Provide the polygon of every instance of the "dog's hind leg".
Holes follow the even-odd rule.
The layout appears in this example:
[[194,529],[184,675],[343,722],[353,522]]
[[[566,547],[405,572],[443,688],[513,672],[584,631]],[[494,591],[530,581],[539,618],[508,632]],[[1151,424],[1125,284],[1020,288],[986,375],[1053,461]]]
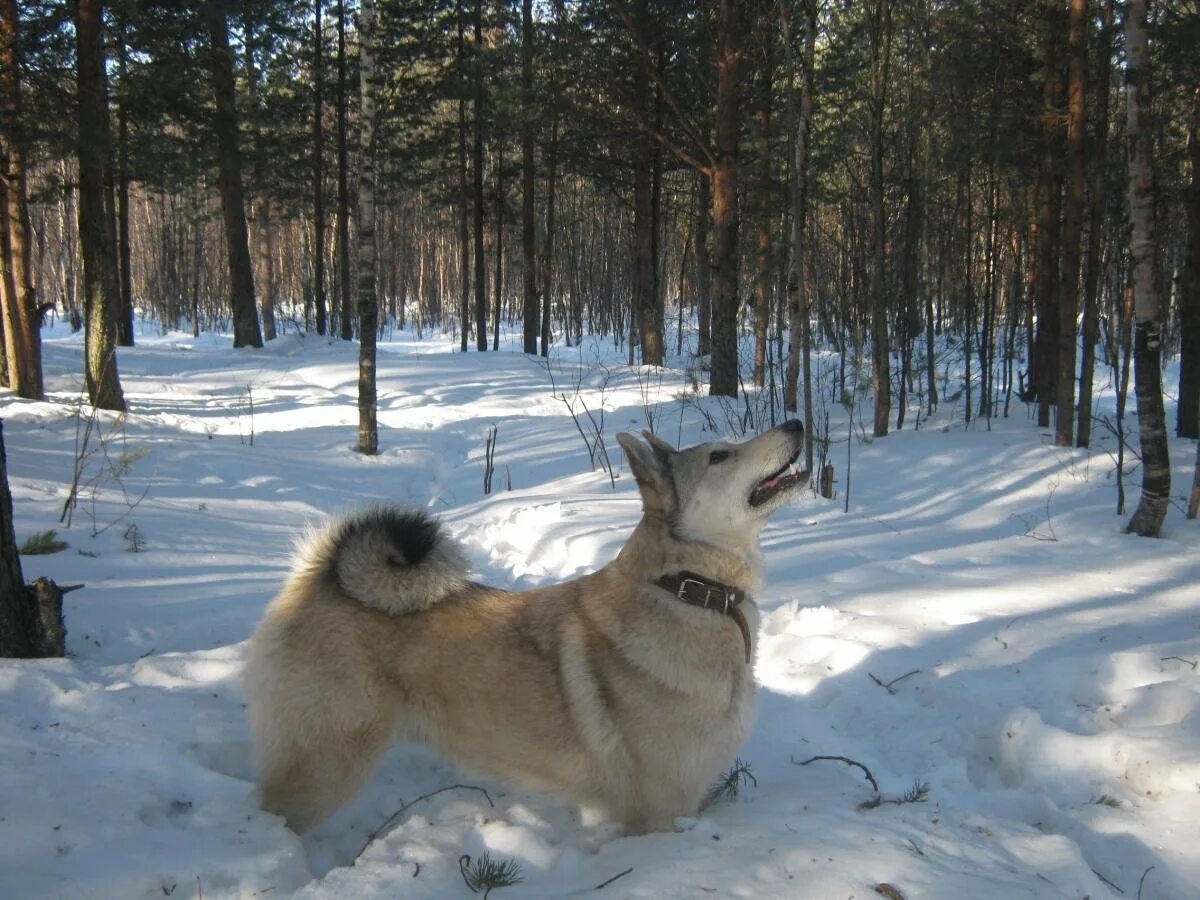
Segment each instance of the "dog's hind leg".
[[282,815],[293,830],[300,833],[321,822],[352,798],[372,772],[392,737],[391,721],[376,720],[360,727],[337,731],[325,725],[310,733],[271,748],[265,756],[260,782],[261,803],[264,810]]

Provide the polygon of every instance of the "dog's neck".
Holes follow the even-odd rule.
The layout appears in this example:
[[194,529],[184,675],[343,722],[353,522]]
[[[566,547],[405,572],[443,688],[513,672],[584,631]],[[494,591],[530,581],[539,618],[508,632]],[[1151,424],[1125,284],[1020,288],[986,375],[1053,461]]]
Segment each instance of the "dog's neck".
[[631,578],[654,581],[664,575],[686,571],[697,573],[715,582],[748,592],[756,591],[761,585],[762,557],[755,546],[747,559],[747,552],[739,553],[703,541],[685,540],[673,534],[665,522],[644,517],[618,555],[614,565]]

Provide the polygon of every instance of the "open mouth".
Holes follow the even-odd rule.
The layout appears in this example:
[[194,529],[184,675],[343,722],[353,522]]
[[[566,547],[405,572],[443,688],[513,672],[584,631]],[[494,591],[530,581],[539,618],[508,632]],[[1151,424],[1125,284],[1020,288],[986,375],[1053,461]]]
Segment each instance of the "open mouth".
[[798,448],[788,461],[775,472],[758,483],[750,494],[749,503],[750,507],[758,507],[784,492],[804,485],[809,480],[809,471],[798,468],[798,460],[801,452]]

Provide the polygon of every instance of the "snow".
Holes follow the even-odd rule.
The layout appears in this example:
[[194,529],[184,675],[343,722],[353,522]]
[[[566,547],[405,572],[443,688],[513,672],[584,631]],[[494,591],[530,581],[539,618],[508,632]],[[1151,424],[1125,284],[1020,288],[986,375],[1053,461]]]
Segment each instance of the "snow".
[[[98,422],[109,455],[91,454],[65,552],[23,559],[25,575],[87,585],[67,596],[68,659],[0,663],[0,897],[467,897],[459,857],[486,852],[521,863],[523,881],[493,896],[550,898],[600,891],[603,897],[867,897],[886,882],[911,898],[1106,897],[1195,897],[1200,865],[1194,842],[1200,815],[1200,527],[1172,508],[1161,541],[1124,536],[1115,508],[1113,437],[1100,433],[1093,451],[1059,449],[1016,405],[1012,419],[963,423],[960,403],[882,440],[853,440],[850,508],[809,495],[776,515],[764,536],[767,571],[757,668],[761,716],[742,754],[757,781],[669,833],[631,838],[551,797],[476,778],[419,747],[394,746],[361,797],[304,840],[258,809],[240,683],[248,636],[286,572],[291,545],[306,525],[351,504],[394,501],[431,508],[467,546],[480,578],[522,588],[588,573],[612,558],[636,521],[640,504],[613,436],[657,414],[661,434],[686,444],[710,438],[702,411],[729,422],[717,401],[690,397],[684,362],[661,372],[626,368],[609,341],[554,351],[555,385],[600,415],[617,482],[592,467],[576,426],[539,361],[514,352],[457,354],[450,338],[399,334],[379,346],[380,456],[355,454],[357,347],[289,334],[260,351],[232,351],[227,337],[146,330],[118,359],[131,411],[124,423],[105,413]],[[0,396],[18,539],[57,526],[75,461],[82,359],[79,336],[46,332],[47,402]],[[812,756],[844,756],[870,769],[886,800],[927,783],[925,802],[859,807],[876,796],[858,767]],[[1176,497],[1189,487],[1194,443],[1174,441]],[[482,494],[484,446],[490,428],[497,426],[495,492]],[[129,525],[145,540],[144,553],[127,552]],[[847,433],[841,407],[830,410],[834,435]],[[833,447],[842,481],[846,443]]]

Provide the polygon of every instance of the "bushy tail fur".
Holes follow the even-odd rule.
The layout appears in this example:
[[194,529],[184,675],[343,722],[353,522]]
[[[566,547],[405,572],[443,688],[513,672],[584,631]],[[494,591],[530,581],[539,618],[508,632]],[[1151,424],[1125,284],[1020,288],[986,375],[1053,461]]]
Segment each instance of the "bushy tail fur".
[[375,507],[353,512],[309,534],[297,553],[297,570],[311,574],[331,574],[345,593],[362,604],[395,615],[423,610],[468,584],[466,557],[459,545],[447,535],[437,519],[419,510],[394,507]]

